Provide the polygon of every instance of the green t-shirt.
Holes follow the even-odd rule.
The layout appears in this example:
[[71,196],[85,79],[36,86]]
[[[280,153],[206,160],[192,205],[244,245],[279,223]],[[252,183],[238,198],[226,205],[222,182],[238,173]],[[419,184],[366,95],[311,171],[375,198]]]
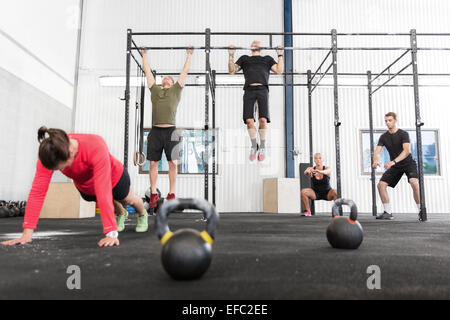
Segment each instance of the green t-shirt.
[[163,88],[155,84],[150,88],[151,93],[152,109],[152,125],[165,124],[176,124],[176,113],[177,109],[181,96],[182,88],[177,81],[174,85],[169,88]]

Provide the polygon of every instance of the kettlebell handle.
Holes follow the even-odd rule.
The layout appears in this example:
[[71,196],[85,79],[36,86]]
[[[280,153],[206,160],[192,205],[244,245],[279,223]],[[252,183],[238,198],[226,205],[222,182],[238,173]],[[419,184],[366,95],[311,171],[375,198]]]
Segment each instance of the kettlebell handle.
[[343,206],[341,205],[346,205],[350,207],[350,216],[349,218],[354,221],[358,220],[357,219],[357,213],[358,213],[356,204],[352,201],[353,200],[348,199],[341,198],[336,200],[334,206],[333,204],[332,213],[332,217],[338,216],[339,214],[339,209]]
[[207,220],[206,231],[212,239],[214,239],[218,224],[219,220],[219,215],[216,210],[214,206],[204,199],[198,198],[176,198],[176,199],[165,201],[160,208],[156,217],[156,230],[158,238],[161,239],[167,234],[171,232],[168,225],[168,217],[172,212],[180,210],[189,209],[193,209],[202,211],[205,219]]

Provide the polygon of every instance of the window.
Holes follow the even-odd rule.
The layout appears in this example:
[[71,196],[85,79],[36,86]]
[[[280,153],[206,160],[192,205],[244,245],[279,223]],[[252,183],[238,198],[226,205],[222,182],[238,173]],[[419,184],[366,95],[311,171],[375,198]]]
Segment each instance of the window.
[[[180,157],[180,161],[178,161],[178,174],[204,174],[205,170],[205,163],[204,158],[205,148],[204,144],[205,134],[206,130],[202,129],[177,128],[181,131],[180,148],[181,146]],[[212,130],[209,130],[208,140],[209,142],[208,146],[209,174],[212,174],[212,159],[213,161],[212,152],[213,148],[212,141],[213,141]],[[159,173],[168,173],[169,165],[165,154],[163,151],[161,161],[159,162],[158,169]],[[146,128],[144,131],[144,140],[143,151],[146,156],[147,154],[147,138],[150,132],[151,128]],[[148,174],[150,162],[147,160],[142,167],[139,168],[139,174]],[[216,150],[216,174],[218,174],[217,153]],[[215,142],[217,151],[217,130],[216,131],[216,137]]]
[[[440,175],[439,147],[438,138],[438,130],[421,130],[422,138],[423,173],[427,175]],[[361,132],[361,142],[362,166],[361,170],[364,175],[371,173],[370,164],[371,166],[370,151],[370,130],[364,129],[359,132]],[[416,133],[415,129],[408,129],[407,131],[409,135],[411,143],[411,152],[414,159],[417,163],[417,148]],[[379,159],[380,165],[376,170],[376,174],[381,174],[385,171],[384,166],[385,163],[390,161],[389,153],[387,151],[384,147]],[[380,137],[387,130],[374,130],[374,148],[375,148]]]

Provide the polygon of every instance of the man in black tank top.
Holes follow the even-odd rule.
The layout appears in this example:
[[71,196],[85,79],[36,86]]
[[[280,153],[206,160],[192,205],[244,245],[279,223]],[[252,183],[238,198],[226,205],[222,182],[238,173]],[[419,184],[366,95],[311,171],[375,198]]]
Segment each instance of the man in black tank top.
[[391,161],[387,162],[384,166],[386,170],[380,180],[377,186],[384,209],[384,213],[375,218],[378,219],[392,220],[393,218],[389,197],[387,191],[387,186],[394,188],[405,173],[413,190],[413,196],[417,206],[417,211],[421,220],[420,207],[420,188],[418,178],[417,165],[410,152],[410,140],[407,132],[396,127],[397,117],[394,112],[390,112],[385,115],[385,122],[388,129],[380,138],[373,157],[373,168],[380,166],[378,159],[383,147],[386,147],[389,153]]
[[314,161],[316,166],[307,168],[304,173],[305,175],[309,175],[311,179],[311,184],[312,188],[305,188],[301,190],[301,199],[304,206],[306,210],[301,214],[304,216],[311,216],[309,201],[309,199],[314,200],[322,200],[331,201],[337,199],[337,193],[336,189],[332,189],[330,184],[331,168],[323,164],[322,156],[319,152],[314,155]]
[[[267,123],[270,123],[268,100],[269,84],[269,79],[270,71],[274,72],[278,74],[282,74],[284,69],[283,62],[283,49],[277,49],[278,63],[269,55],[261,56],[261,43],[258,41],[253,41],[251,45],[252,51],[251,56],[243,55],[235,62],[234,57],[235,50],[233,46],[230,46],[229,52],[228,69],[230,74],[234,74],[242,69],[244,74],[245,80],[243,100],[243,120],[246,125],[251,141],[251,148],[249,157],[250,161],[254,161],[258,152],[258,160],[262,162],[265,158],[266,134]],[[258,103],[258,115],[260,143],[257,143],[257,131],[255,125],[255,103]]]

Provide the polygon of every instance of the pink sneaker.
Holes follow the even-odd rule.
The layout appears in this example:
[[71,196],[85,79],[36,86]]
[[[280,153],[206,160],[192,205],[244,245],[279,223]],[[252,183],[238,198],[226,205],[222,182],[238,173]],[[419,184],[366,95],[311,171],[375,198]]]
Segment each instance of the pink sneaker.
[[258,153],[258,161],[264,161],[265,159],[265,151],[264,149],[260,149]]
[[302,216],[306,216],[307,217],[312,215],[310,211],[308,210],[306,210],[302,212],[301,215]]
[[251,148],[251,151],[249,157],[249,159],[252,163],[256,158],[257,149]]

